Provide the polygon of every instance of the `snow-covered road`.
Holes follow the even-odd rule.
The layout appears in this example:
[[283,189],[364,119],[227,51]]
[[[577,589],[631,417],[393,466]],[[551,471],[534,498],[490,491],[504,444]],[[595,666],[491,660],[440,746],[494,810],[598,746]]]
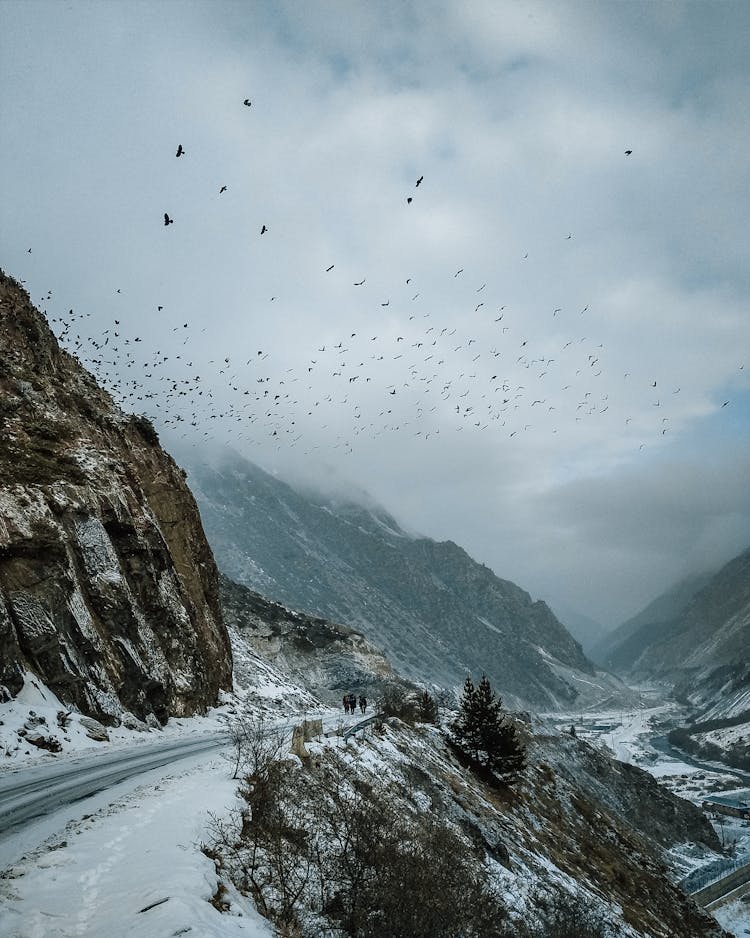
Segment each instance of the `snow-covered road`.
[[94,756],[63,761],[21,769],[0,777],[0,857],[2,853],[2,842],[15,827],[30,819],[50,813],[62,805],[71,803],[108,788],[128,778],[198,753],[213,750],[228,744],[227,733],[213,733],[202,736],[166,740],[149,745],[98,753]]
[[210,813],[225,814],[235,802],[235,785],[226,759],[205,752],[142,776],[145,782],[99,810],[70,822],[52,838],[12,864],[0,878],[0,938],[123,938],[135,935],[146,938],[187,935],[197,938],[270,938],[272,931],[247,900],[231,894],[232,913],[220,913],[210,901],[218,890],[214,864],[199,847],[209,839]]

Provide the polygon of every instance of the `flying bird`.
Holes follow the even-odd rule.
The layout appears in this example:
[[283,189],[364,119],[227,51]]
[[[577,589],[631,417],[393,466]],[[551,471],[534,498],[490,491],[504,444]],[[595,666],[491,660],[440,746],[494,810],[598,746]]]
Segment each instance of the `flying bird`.
[[262,226],[262,228],[260,234],[262,235],[266,233],[268,229],[267,228],[264,223]]
[[220,187],[219,194],[221,194],[228,190],[226,185],[224,185]]
[[424,178],[422,174],[416,182],[416,187],[420,187],[419,186],[422,182]]
[[362,281],[356,282],[352,285],[358,286],[363,285],[365,282],[366,277],[361,280]]
[[335,265],[333,264],[326,268],[326,272],[330,272],[334,267]]
[[626,156],[630,156],[632,153],[633,152],[632,149],[626,149],[624,152]]
[[170,218],[166,212],[164,214],[164,225],[167,226],[171,224],[173,224],[173,219]]
[[243,102],[244,106],[249,107],[251,106],[251,102],[247,97]]
[[178,158],[185,154],[182,144],[179,144],[176,153],[176,157]]
[[407,204],[411,204],[413,200],[411,196],[409,197],[407,197]]

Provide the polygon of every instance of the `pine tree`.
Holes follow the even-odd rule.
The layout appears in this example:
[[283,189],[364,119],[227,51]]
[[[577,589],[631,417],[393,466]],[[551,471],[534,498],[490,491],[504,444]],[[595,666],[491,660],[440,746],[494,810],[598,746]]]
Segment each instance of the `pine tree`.
[[453,740],[459,748],[471,755],[474,759],[478,760],[481,743],[479,732],[479,716],[476,704],[477,691],[470,676],[466,676],[458,716],[451,727]]
[[417,702],[418,714],[418,718],[420,722],[436,724],[438,719],[438,705],[436,700],[426,689],[419,697]]
[[470,677],[466,679],[458,717],[452,727],[454,741],[461,749],[507,782],[514,780],[525,768],[525,747],[519,738],[514,725],[507,720],[502,709],[502,699],[494,694],[487,676],[483,675],[479,685],[475,687]]

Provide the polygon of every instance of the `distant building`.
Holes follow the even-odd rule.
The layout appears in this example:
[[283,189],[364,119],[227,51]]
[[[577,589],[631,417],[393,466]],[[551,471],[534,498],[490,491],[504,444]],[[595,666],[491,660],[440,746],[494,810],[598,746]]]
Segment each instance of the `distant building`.
[[702,807],[704,811],[712,811],[724,815],[736,817],[750,821],[750,806],[746,800],[737,799],[733,799],[727,796],[719,797],[705,799],[702,803]]

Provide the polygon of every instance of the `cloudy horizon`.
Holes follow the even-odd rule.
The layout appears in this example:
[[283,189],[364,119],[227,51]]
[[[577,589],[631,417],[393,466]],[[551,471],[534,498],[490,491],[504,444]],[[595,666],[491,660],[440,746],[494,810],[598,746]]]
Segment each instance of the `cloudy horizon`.
[[750,375],[748,296],[750,128],[750,7],[743,3],[492,3],[218,2],[6,3],[0,5],[1,267],[24,283],[64,342],[129,409],[150,415],[166,443],[202,451],[227,443],[270,472],[312,485],[365,490],[410,531],[457,542],[478,560],[552,605],[576,609],[612,628],[685,575],[716,568],[750,545]]

